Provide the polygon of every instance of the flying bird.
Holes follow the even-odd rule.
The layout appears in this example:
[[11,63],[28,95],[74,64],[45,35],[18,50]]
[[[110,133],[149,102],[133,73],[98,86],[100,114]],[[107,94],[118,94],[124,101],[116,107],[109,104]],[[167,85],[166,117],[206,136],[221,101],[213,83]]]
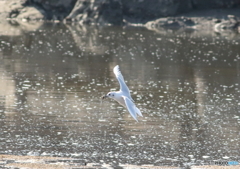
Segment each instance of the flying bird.
[[112,92],[110,92],[106,95],[102,96],[102,99],[109,98],[116,100],[116,101],[124,107],[127,108],[132,117],[137,121],[137,115],[142,116],[142,114],[140,110],[138,109],[134,103],[134,101],[131,96],[130,93],[128,86],[127,86],[121,73],[118,65],[114,67],[113,71],[120,85],[120,91]]

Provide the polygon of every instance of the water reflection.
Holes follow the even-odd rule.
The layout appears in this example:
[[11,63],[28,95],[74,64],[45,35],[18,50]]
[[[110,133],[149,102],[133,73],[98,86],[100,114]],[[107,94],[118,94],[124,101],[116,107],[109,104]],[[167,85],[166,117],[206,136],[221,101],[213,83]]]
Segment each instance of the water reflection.
[[[16,35],[2,34],[0,38],[0,55],[1,59],[0,68],[1,81],[0,98],[0,124],[1,142],[0,153],[23,155],[71,156],[90,162],[121,163],[167,165],[183,165],[190,162],[198,164],[202,164],[228,156],[230,160],[239,160],[239,124],[240,120],[239,113],[239,65],[240,61],[239,52],[239,36],[229,39],[222,36],[208,36],[200,37],[188,32],[160,34],[140,28],[123,29],[112,27],[104,28],[84,27],[47,23]],[[109,100],[101,103],[99,98],[110,90],[114,90],[119,87],[112,70],[116,64],[119,64],[137,105],[143,113],[144,118],[139,118],[139,123],[135,122],[126,110],[116,103]]]

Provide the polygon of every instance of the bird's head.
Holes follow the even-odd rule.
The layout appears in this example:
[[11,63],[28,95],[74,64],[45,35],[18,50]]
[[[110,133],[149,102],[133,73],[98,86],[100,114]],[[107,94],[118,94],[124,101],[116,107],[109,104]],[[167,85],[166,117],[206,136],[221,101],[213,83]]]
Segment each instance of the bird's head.
[[110,92],[106,95],[102,96],[102,99],[109,98],[114,98],[115,94],[115,92]]

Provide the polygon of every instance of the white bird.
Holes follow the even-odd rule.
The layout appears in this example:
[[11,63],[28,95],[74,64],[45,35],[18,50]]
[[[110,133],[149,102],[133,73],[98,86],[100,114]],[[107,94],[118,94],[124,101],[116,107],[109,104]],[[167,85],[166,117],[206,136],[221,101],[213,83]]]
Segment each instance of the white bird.
[[108,97],[113,99],[117,101],[120,104],[126,108],[127,108],[132,117],[137,121],[137,115],[142,116],[142,114],[139,109],[135,106],[134,101],[131,96],[128,87],[124,81],[124,79],[119,69],[119,67],[118,65],[114,67],[113,71],[120,85],[120,91],[114,92],[110,92],[106,95],[101,98],[104,99]]

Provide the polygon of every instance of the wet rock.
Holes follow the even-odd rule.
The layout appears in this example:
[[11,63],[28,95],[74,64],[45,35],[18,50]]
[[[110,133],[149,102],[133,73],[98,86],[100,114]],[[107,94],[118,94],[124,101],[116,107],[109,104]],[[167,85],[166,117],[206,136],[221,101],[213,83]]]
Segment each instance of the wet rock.
[[183,17],[177,18],[179,17],[174,18],[171,17],[167,18],[161,18],[154,21],[149,21],[151,22],[146,23],[146,27],[151,28],[170,28],[174,29],[185,28],[193,28],[194,25],[195,27],[195,22],[190,18]]
[[228,15],[228,19],[226,20],[222,20],[224,21],[215,24],[214,29],[215,32],[220,32],[228,30],[238,30],[238,29],[240,25],[240,21],[233,15]]
[[36,7],[32,6],[25,6],[26,2],[27,1],[22,1],[13,0],[9,1],[4,1],[0,2],[0,4],[2,7],[1,11],[0,12],[0,17],[3,19],[16,19],[23,20],[21,19],[34,20],[41,20],[45,19],[45,17],[46,13],[42,10]]
[[[37,20],[57,20],[76,21],[82,23],[95,23],[103,25],[105,24],[109,25],[122,25],[126,23],[139,23],[144,24],[150,21],[164,17],[173,17],[180,14],[201,9],[212,9],[216,8],[226,9],[240,7],[240,0],[187,0],[147,0],[1,0],[0,4],[2,8],[0,8],[0,18],[3,19],[9,18],[14,19]],[[195,23],[190,20],[188,22],[177,19],[175,20],[169,20],[163,24],[163,26],[170,27],[188,27]],[[161,20],[158,25],[162,24]]]
[[120,25],[124,22],[123,21],[122,4],[120,0],[107,0],[103,1],[95,0],[90,1],[88,0],[78,0],[70,14],[67,16],[66,20],[71,20],[78,21],[84,23],[91,23],[93,22],[101,24],[107,24]]
[[42,11],[34,7],[26,7],[22,9],[19,13],[17,17],[17,19],[20,19],[23,20],[21,19],[32,20],[30,21],[35,20],[43,20],[45,18],[44,15],[44,11]]
[[123,24],[123,19],[130,22],[134,22],[138,21],[143,22],[147,20],[151,20],[155,18],[160,18],[158,17],[173,15],[177,13],[189,10],[191,6],[190,0],[184,1],[183,3],[179,1],[161,1],[157,0],[151,1],[151,3],[147,0],[134,1],[124,0],[108,0],[102,1],[96,0],[88,1],[78,0],[74,7],[72,11],[67,18],[67,20],[72,20],[84,22],[84,23],[95,22],[102,24],[107,23],[117,25]]
[[[164,30],[168,30],[172,29],[184,31],[193,31],[197,30],[198,32],[202,32],[202,34],[211,34],[211,32],[216,33],[218,33],[228,35],[235,34],[240,32],[240,19],[239,21],[240,12],[236,10],[220,10],[214,9],[216,10],[206,10],[201,13],[197,14],[193,13],[189,15],[185,15],[174,17],[161,18],[153,21],[147,22],[144,26],[150,30],[153,30],[158,32]],[[234,13],[237,15],[229,15],[229,13]]]

